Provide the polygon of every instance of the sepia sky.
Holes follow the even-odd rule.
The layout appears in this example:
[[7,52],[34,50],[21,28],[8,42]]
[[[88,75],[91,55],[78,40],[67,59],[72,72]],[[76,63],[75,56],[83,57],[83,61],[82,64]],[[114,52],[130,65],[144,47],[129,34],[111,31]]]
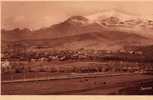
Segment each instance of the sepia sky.
[[32,29],[37,29],[42,27],[46,27],[63,21],[70,16],[75,15],[84,15],[82,16],[88,15],[105,10],[109,10],[113,9],[128,13],[132,15],[141,16],[143,16],[149,18],[153,18],[153,2],[101,2],[95,1],[97,2],[89,1],[84,1],[75,2],[69,1],[57,2],[53,1],[47,2],[48,1],[44,2],[2,2],[2,13],[1,17],[2,21],[2,28],[8,29],[12,29],[17,27],[22,28],[26,27]]

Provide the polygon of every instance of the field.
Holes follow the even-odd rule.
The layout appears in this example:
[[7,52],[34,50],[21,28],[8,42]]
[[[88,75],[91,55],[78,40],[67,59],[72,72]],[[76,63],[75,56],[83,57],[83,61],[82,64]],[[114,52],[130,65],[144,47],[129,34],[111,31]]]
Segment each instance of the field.
[[[95,76],[97,74],[89,75],[89,77],[68,78],[67,79],[63,78],[59,79],[55,79],[37,80],[26,81],[12,82],[2,82],[2,94],[19,95],[19,94],[26,95],[30,94],[32,95],[47,94],[45,95],[64,94],[66,95],[71,94],[97,94],[95,95],[102,94],[123,94],[121,93],[123,92],[119,93],[119,90],[123,89],[126,87],[132,86],[139,85],[139,88],[141,88],[141,85],[145,82],[147,82],[153,80],[153,76],[151,75],[130,74],[128,74],[119,73],[116,75],[108,74],[107,72],[107,74],[98,76],[99,77]],[[88,75],[83,75],[86,76]],[[63,74],[62,76],[64,76]],[[57,77],[56,75],[55,77]],[[152,92],[152,89],[151,90]]]

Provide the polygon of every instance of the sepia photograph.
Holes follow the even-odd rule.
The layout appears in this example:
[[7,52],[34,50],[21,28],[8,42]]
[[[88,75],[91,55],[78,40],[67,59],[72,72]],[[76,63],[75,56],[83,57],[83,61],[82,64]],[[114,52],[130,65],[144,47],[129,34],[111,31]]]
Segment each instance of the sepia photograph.
[[133,95],[146,95],[153,96],[153,2],[149,1],[133,2],[129,1],[84,1],[31,1],[1,1],[1,95],[76,95],[117,95],[121,96],[126,95],[128,96]]

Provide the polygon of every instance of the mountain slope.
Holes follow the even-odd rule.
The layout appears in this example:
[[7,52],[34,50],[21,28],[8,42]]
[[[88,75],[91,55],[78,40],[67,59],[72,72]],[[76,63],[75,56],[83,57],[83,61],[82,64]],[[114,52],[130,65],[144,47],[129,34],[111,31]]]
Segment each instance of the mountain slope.
[[125,33],[127,32],[115,31],[108,31],[104,30],[106,31],[95,32],[91,32],[74,35],[61,37],[52,39],[45,39],[29,40],[25,40],[13,42],[11,42],[15,44],[19,43],[23,45],[24,46],[30,47],[35,46],[39,46],[41,47],[46,46],[50,48],[63,49],[77,49],[81,48],[90,49],[100,49],[111,50],[115,50],[124,49],[125,45],[126,47],[135,46],[140,46],[149,45],[150,41],[149,39],[135,34]]

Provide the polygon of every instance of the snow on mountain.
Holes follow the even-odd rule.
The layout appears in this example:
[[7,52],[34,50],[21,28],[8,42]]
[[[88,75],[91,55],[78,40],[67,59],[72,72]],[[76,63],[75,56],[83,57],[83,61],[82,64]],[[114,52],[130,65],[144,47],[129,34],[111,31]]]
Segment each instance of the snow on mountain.
[[86,17],[80,16],[73,16],[69,18],[64,22],[67,22],[71,24],[76,23],[82,25],[88,24],[88,19]]
[[153,37],[153,19],[147,19],[146,17],[142,16],[138,16],[131,14],[129,14],[129,13],[118,10],[107,10],[105,11],[104,11],[93,14],[86,16],[84,16],[88,19],[88,23],[93,24],[91,23],[96,23],[102,26],[103,27],[107,28],[111,30],[112,30],[116,29],[114,30],[130,31],[137,33],[140,35],[146,36],[149,37],[151,37],[149,36]]
[[132,26],[141,24],[142,26],[145,25],[149,25],[147,26],[151,25],[149,26],[153,25],[152,22],[153,24],[153,19],[148,19],[143,16],[138,16],[127,13],[122,11],[116,10],[108,10],[104,11],[93,14],[85,16],[89,21],[91,23],[96,23],[94,22],[101,24],[104,22],[108,23],[109,24],[114,24],[127,25]]
[[110,17],[114,17],[119,18],[119,20],[123,21],[131,19],[138,19],[138,16],[130,15],[123,12],[121,12],[114,10],[107,10],[105,11],[99,12],[91,15],[85,16],[91,21],[96,21],[103,20]]

